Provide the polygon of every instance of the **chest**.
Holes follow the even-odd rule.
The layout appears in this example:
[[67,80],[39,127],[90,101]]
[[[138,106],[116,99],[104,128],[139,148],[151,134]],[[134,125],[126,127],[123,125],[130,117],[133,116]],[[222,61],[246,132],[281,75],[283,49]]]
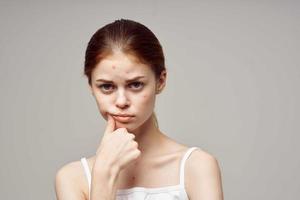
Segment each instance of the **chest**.
[[126,189],[136,187],[141,187],[154,188],[175,185],[179,184],[179,173],[180,155],[173,154],[175,155],[170,155],[157,158],[150,159],[138,161],[135,163],[130,164],[127,168],[121,171],[118,177],[117,186],[118,189]]

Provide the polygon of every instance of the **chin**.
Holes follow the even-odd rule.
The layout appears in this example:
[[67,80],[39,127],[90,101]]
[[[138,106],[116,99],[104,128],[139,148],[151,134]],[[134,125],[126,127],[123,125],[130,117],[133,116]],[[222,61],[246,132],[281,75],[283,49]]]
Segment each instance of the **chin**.
[[136,130],[143,125],[141,123],[140,125],[138,124],[133,122],[131,123],[126,123],[116,122],[116,129],[119,128],[126,128],[129,133],[134,133],[135,131]]
[[115,126],[116,125],[115,129],[122,128],[126,128],[128,132],[133,133],[142,126],[146,123],[148,123],[151,118],[151,114],[150,117],[146,118],[145,117],[142,121],[141,119],[136,117],[134,120],[127,122],[114,121],[116,122]]
[[126,123],[116,122],[116,129],[119,128],[126,128],[128,131],[129,133],[132,129],[133,131],[136,127],[137,126],[133,123]]

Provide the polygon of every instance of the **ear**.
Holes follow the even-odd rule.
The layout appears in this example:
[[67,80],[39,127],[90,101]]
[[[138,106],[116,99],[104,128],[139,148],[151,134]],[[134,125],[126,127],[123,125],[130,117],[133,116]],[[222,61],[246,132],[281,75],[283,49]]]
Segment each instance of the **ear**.
[[88,87],[92,95],[94,96],[94,94],[92,86],[89,84],[88,83]]
[[161,73],[156,85],[156,94],[159,94],[164,88],[166,84],[167,73],[166,70],[163,70]]

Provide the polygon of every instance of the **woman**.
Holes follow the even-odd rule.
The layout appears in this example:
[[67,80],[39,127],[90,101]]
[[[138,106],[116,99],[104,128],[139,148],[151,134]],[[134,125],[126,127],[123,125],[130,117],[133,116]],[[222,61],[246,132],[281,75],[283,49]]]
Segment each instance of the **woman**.
[[102,27],[93,35],[88,44],[85,57],[85,68],[84,72],[88,79],[89,88],[96,101],[100,113],[108,121],[99,146],[94,156],[67,164],[57,171],[55,185],[56,193],[58,200],[109,200],[116,199],[123,200],[128,199],[135,200],[150,199],[172,200],[176,199],[205,200],[222,200],[223,196],[220,171],[218,163],[215,157],[197,147],[188,147],[175,141],[164,134],[159,129],[154,111],[156,95],[162,91],[166,83],[166,71],[163,50],[156,36],[145,26],[137,22],[130,20],[121,19]]

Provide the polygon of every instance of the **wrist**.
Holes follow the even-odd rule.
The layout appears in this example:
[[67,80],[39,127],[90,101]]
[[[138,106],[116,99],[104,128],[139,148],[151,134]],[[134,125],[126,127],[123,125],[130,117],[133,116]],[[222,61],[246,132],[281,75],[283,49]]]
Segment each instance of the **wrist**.
[[92,172],[93,175],[99,177],[106,179],[109,178],[116,178],[118,175],[120,170],[119,169],[116,165],[110,164],[109,162],[105,162],[102,160],[96,160],[93,167]]
[[104,199],[108,200],[116,198],[115,197],[116,192],[117,188],[117,181],[119,173],[114,168],[106,166],[102,166],[96,170],[95,166],[92,171],[91,191],[91,197],[98,197],[94,199],[96,199],[101,198],[99,199]]

